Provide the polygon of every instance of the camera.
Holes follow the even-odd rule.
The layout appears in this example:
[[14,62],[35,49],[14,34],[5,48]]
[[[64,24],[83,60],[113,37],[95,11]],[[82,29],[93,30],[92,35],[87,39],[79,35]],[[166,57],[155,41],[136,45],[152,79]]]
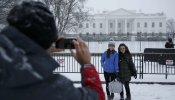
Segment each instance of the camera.
[[61,49],[75,49],[75,47],[73,41],[73,40],[77,40],[74,38],[63,38],[58,40],[57,40],[55,44],[55,47]]

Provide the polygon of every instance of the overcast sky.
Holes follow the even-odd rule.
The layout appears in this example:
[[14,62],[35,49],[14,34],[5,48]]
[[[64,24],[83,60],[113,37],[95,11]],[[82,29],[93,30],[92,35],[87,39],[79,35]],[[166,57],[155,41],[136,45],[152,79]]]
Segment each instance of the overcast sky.
[[94,10],[95,12],[99,11],[110,10],[110,11],[115,10],[121,8],[127,9],[130,10],[136,10],[138,13],[140,9],[143,13],[157,13],[164,12],[167,16],[167,18],[174,18],[175,20],[175,0],[88,0],[85,5],[90,8]]

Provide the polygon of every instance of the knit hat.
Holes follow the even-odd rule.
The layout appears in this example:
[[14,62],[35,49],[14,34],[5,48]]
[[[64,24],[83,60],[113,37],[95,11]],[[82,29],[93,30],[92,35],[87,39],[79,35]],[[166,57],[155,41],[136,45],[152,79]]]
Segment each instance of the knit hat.
[[109,43],[108,41],[108,48],[110,46],[114,46],[115,48],[115,41],[113,39],[110,39]]
[[15,27],[24,34],[45,49],[48,49],[51,45],[51,44],[57,40],[57,30],[53,14],[50,11],[47,6],[40,2],[34,1],[23,1],[21,4],[17,5],[13,8],[12,9],[9,14],[7,18],[8,24]]

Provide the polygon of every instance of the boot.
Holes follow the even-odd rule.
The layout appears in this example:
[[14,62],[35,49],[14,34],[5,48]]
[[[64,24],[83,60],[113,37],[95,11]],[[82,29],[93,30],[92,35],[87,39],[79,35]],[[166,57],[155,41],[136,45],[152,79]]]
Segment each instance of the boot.
[[114,93],[111,93],[111,99],[114,99]]
[[107,95],[107,100],[111,100],[111,99],[110,95]]
[[131,98],[125,98],[125,100],[131,100]]
[[120,96],[120,100],[124,100],[124,96]]
[[124,100],[131,100],[131,96],[126,96],[128,97]]

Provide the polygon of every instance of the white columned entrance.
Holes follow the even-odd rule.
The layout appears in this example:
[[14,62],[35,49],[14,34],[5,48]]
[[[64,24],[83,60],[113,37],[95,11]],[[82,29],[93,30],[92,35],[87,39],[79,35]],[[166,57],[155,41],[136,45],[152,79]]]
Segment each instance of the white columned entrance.
[[134,28],[133,33],[137,33],[137,22],[135,18],[133,24],[134,22],[133,26],[134,24]]
[[104,34],[109,34],[108,26],[109,28],[108,18],[105,17],[106,30],[105,31],[106,33]]
[[124,22],[125,26],[124,24],[124,32],[126,35],[127,31],[127,19],[125,19]]

